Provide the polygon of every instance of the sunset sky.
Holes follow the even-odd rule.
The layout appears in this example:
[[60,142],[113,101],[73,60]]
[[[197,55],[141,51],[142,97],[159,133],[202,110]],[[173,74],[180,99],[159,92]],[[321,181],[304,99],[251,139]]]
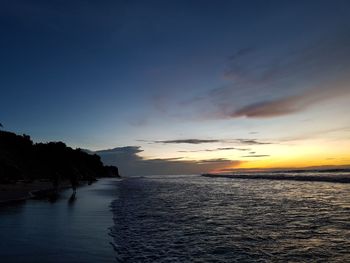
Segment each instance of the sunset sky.
[[350,1],[223,1],[174,1],[62,1],[4,0],[0,3],[0,121],[6,130],[31,135],[34,141],[64,141],[70,146],[97,151],[106,163],[119,165],[123,174],[164,174],[214,172],[228,172],[237,168],[272,168],[341,165],[350,165]]

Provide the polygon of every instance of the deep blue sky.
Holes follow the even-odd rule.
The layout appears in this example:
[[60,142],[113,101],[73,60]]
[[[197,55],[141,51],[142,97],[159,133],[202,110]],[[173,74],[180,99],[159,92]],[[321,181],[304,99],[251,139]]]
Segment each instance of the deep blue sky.
[[[0,90],[0,121],[8,130],[29,134],[37,141],[62,140],[72,146],[96,150],[131,145],[143,148],[143,157],[155,158],[166,157],[171,158],[200,159],[190,153],[193,145],[177,144],[158,144],[151,141],[186,139],[217,139],[222,145],[224,140],[241,138],[269,140],[301,135],[289,129],[310,118],[316,121],[303,123],[302,134],[316,133],[328,128],[331,119],[336,129],[347,128],[350,122],[344,115],[346,102],[337,102],[331,113],[328,108],[312,108],[332,98],[343,98],[349,94],[348,80],[350,53],[350,1],[137,1],[62,1],[2,0],[0,4]],[[218,154],[207,157],[234,160],[238,158]],[[186,149],[190,154],[184,155]]]

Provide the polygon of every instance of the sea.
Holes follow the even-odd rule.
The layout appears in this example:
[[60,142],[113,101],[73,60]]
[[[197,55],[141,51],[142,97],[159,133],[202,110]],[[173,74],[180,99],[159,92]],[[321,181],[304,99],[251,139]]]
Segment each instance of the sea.
[[329,182],[281,180],[216,178],[197,175],[160,176],[132,177],[120,179],[101,179],[97,183],[79,188],[75,199],[70,198],[72,190],[65,190],[56,201],[30,200],[23,203],[0,206],[0,262],[173,262],[350,262],[350,184]]

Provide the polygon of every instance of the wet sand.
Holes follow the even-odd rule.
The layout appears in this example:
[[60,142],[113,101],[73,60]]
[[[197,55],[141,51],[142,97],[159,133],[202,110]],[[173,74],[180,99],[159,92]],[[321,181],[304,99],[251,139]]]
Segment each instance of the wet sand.
[[84,262],[88,263],[93,262],[115,262],[114,252],[110,242],[109,229],[113,224],[113,216],[110,210],[110,202],[115,199],[116,191],[115,185],[118,179],[102,179],[91,185],[85,185],[78,188],[76,196],[72,198],[72,190],[68,189],[61,192],[57,200],[52,201],[40,200],[28,200],[22,203],[0,206],[0,240],[5,241],[0,243],[0,254],[1,262],[45,262],[50,263],[67,262]]
[[[0,184],[0,204],[12,202],[24,201],[28,199],[33,198],[37,192],[46,192],[48,193],[52,191],[53,187],[52,183],[48,181],[37,181],[30,183],[20,182],[12,184]],[[59,185],[59,191],[70,187],[69,182],[64,182]]]

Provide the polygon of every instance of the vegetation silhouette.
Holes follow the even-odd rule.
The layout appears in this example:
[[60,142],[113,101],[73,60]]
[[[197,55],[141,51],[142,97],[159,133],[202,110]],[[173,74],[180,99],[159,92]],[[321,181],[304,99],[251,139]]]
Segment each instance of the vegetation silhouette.
[[9,131],[0,130],[0,183],[14,183],[18,181],[32,182],[35,180],[49,180],[52,184],[52,189],[57,193],[59,186],[63,180],[71,183],[74,193],[77,186],[81,180],[87,181],[91,183],[99,177],[119,177],[118,168],[113,166],[104,166],[99,156],[95,154],[90,154],[79,149],[73,149],[62,142],[34,143],[28,135],[18,135]]

